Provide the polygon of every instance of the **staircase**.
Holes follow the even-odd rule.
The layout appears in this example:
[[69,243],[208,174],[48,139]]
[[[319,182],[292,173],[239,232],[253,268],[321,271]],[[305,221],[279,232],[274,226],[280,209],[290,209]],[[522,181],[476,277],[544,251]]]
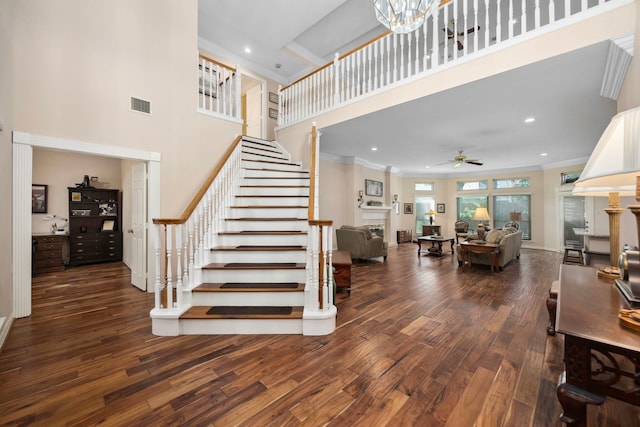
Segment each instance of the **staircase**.
[[[180,313],[178,331],[175,325],[170,328],[179,334],[304,334],[305,286],[307,282],[308,236],[309,172],[302,170],[299,164],[291,163],[288,155],[276,143],[243,136],[240,149],[240,178],[233,199],[220,220],[221,224],[204,256],[204,261],[194,276],[199,277],[198,284],[182,290],[183,300],[188,309]],[[161,335],[172,335],[176,333],[157,333]]]

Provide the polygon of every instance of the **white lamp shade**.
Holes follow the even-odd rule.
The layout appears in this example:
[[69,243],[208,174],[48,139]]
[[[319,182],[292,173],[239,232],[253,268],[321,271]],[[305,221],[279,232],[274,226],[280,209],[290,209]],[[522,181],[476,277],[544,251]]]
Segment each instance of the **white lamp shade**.
[[490,220],[490,217],[488,213],[487,208],[483,207],[477,207],[472,218],[472,220],[481,222]]
[[620,113],[613,117],[592,153],[579,179],[575,184],[574,194],[587,195],[605,195],[612,191],[618,191],[622,195],[631,195],[635,194],[636,177],[640,171],[640,106]]

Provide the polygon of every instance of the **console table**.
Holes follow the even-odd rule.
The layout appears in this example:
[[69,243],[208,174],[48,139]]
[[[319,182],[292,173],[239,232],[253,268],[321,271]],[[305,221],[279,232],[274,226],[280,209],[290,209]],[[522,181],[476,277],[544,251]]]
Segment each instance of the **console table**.
[[586,404],[603,404],[607,395],[640,407],[640,333],[627,329],[619,324],[618,313],[621,308],[632,308],[620,294],[611,280],[597,278],[597,269],[589,267],[572,265],[561,265],[557,308],[556,331],[565,335],[564,352],[565,372],[561,375],[557,390],[557,395],[563,410],[560,419],[569,425],[586,426],[587,420]]

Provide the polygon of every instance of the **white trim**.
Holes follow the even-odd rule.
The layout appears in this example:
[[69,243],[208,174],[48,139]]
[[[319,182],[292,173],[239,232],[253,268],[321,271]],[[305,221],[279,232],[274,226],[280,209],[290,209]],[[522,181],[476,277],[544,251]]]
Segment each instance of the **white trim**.
[[[33,147],[49,149],[115,158],[139,160],[149,162],[148,167],[149,174],[148,187],[148,218],[160,217],[160,169],[161,153],[155,152],[143,151],[120,146],[114,146],[33,134],[27,132],[13,131],[13,201],[12,205],[13,223],[13,237],[12,248],[14,256],[13,271],[14,313],[15,318],[30,316],[31,312],[31,220],[30,199],[32,179]],[[148,257],[147,268],[149,277],[155,277],[155,270],[152,257]],[[151,249],[152,240],[147,238],[148,253],[153,253]],[[154,287],[148,287],[151,292]]]
[[225,115],[210,111],[206,109],[198,107],[196,110],[197,114],[198,113],[228,121],[238,124],[243,124],[243,120],[233,117]]

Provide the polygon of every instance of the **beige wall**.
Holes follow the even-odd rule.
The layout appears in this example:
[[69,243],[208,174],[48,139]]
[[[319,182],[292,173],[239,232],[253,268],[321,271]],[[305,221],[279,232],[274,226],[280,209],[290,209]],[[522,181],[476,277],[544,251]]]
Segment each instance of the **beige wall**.
[[[3,243],[0,255],[0,318],[10,319],[13,314],[13,305],[12,268],[13,258],[11,249],[12,235],[12,178],[12,148],[11,131],[13,127],[12,111],[10,99],[13,82],[11,70],[13,50],[11,37],[13,28],[12,15],[13,1],[0,0],[0,59],[0,110],[0,159],[0,200],[4,201],[0,206],[0,239]],[[2,333],[3,323],[0,319],[0,335]]]
[[[213,118],[196,113],[197,103],[197,0],[180,1],[162,0],[116,0],[107,2],[70,0],[51,2],[26,0],[15,2],[13,38],[21,53],[13,56],[14,91],[12,96],[15,130],[106,145],[123,146],[162,154],[161,173],[161,214],[166,217],[180,214],[212,169],[226,148],[241,131],[241,124]],[[131,96],[151,101],[151,116],[129,110]]]

